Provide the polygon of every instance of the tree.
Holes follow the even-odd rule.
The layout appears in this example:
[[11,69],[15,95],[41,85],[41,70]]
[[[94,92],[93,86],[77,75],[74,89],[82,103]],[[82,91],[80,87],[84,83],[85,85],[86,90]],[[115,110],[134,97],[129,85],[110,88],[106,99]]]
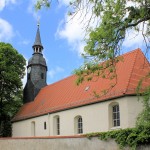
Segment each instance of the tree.
[[[146,53],[150,53],[150,0],[75,0],[70,2],[71,10],[69,13],[73,17],[79,12],[85,16],[90,12],[91,16],[87,22],[86,27],[85,25],[86,30],[89,35],[86,40],[86,45],[84,48],[84,52],[83,56],[86,62],[78,69],[74,71],[78,77],[77,82],[78,85],[84,81],[89,81],[93,79],[93,77],[109,78],[111,80],[115,78],[116,82],[111,85],[110,89],[113,88],[117,82],[117,78],[115,66],[121,59],[119,55],[122,50],[122,46],[128,32],[136,31],[137,33],[141,32],[146,49]],[[149,123],[150,97],[150,86],[145,89],[146,90],[142,93],[144,96],[143,105],[144,103],[144,109],[139,118],[138,124],[143,123],[145,118]],[[36,7],[39,9],[43,6],[49,6],[52,1],[46,0],[38,0]],[[90,28],[90,24],[94,19],[98,20],[96,28]],[[146,78],[150,78],[150,71],[146,77]],[[140,83],[138,89],[142,89],[141,85]],[[106,88],[106,93],[109,89]],[[141,94],[140,90],[137,91]],[[142,78],[140,82],[138,83],[142,82]]]
[[[85,62],[83,66],[75,71],[79,78],[78,79],[77,84],[81,83],[85,80],[92,80],[91,75],[89,78],[89,73],[95,76],[102,77],[106,76],[104,70],[109,70],[112,75],[109,77],[115,76],[115,70],[114,65],[119,61],[117,57],[122,49],[122,45],[126,37],[127,32],[134,30],[138,32],[142,32],[143,37],[146,47],[146,52],[148,52],[150,48],[150,1],[148,0],[91,0],[73,0],[75,1],[70,1],[70,5],[71,9],[69,9],[69,14],[73,16],[82,11],[84,16],[90,12],[92,12],[87,24],[85,28],[86,28],[89,35],[86,40],[86,45],[84,49],[84,53],[83,55]],[[42,6],[50,7],[52,0],[37,0],[36,8],[40,10]],[[97,26],[93,29],[90,28],[90,22],[94,20],[91,18],[97,18],[98,22],[97,21]],[[101,62],[109,60],[108,61],[107,65],[103,66],[104,65],[97,65],[101,63]]]
[[141,92],[142,90],[142,84],[144,80],[149,79],[150,79],[150,71],[145,77],[141,78],[141,81],[140,79],[139,84],[137,88],[137,92],[140,99],[140,97],[142,93],[143,98],[142,101],[144,108],[140,114],[139,115],[137,119],[136,126],[138,127],[145,126],[143,127],[150,126],[150,86],[149,86],[142,92]]
[[11,134],[11,120],[13,116],[16,112],[21,104],[22,98],[22,83],[21,79],[24,77],[25,71],[25,61],[24,57],[15,50],[11,45],[6,43],[0,42],[0,136],[10,136]]

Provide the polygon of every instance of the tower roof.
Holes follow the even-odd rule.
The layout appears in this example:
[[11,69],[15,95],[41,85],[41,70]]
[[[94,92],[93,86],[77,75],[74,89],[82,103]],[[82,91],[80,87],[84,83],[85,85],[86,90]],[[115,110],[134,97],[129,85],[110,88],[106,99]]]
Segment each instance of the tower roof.
[[36,35],[35,40],[33,47],[38,46],[39,46],[43,47],[41,41],[40,33],[39,24],[36,26],[38,26]]

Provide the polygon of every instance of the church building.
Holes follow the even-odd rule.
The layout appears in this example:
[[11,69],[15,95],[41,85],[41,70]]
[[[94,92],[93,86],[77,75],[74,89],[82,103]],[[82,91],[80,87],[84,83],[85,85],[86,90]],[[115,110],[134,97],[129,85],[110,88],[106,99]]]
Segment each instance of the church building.
[[[47,85],[46,79],[47,77],[47,68],[46,61],[42,54],[43,48],[41,41],[39,26],[38,26],[34,44],[32,48],[33,48],[33,56],[29,59],[27,69],[27,81],[23,93],[23,105],[12,121],[13,123],[12,127],[13,133],[13,137],[51,136],[84,134],[94,132],[101,132],[119,129],[130,128],[135,126],[136,119],[139,113],[142,111],[143,107],[142,103],[138,99],[136,95],[136,90],[139,80],[147,74],[150,70],[150,64],[140,49],[136,49],[121,56],[124,61],[120,61],[116,64],[117,84],[112,88],[105,94],[101,96],[97,97],[93,94],[93,91],[96,91],[97,93],[106,89],[111,85],[111,80],[104,78],[97,78],[97,80],[84,82],[78,86],[77,86],[75,82],[77,78],[76,75],[72,75],[66,78],[52,84]],[[150,86],[150,80],[143,80],[143,87]]]

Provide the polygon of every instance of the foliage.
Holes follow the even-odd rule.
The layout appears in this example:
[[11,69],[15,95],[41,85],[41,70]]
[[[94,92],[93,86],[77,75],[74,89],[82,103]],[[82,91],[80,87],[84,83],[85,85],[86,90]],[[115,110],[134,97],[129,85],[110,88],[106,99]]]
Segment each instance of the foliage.
[[[146,76],[141,79],[137,88],[137,92],[140,97],[142,94],[142,101],[144,109],[143,110],[139,115],[137,119],[136,126],[139,127],[137,126],[142,126],[149,125],[150,123],[150,86],[146,87],[146,90],[145,88],[143,93],[142,89],[143,91],[142,86],[143,88],[142,84],[144,80],[147,80],[147,83],[149,78],[150,78],[150,71]],[[139,99],[140,101],[140,98]]]
[[[81,0],[76,0],[71,3],[73,9],[71,13],[72,15],[76,15],[80,10],[82,8],[90,5],[92,10],[91,17],[95,17],[100,18],[101,21],[99,21],[97,27],[93,29],[89,29],[89,36],[86,40],[86,45],[84,48],[84,52],[83,57],[85,58],[85,62],[84,67],[80,67],[79,69],[74,72],[79,76],[78,84],[79,84],[88,79],[89,75],[90,74],[100,77],[104,77],[107,72],[111,71],[112,76],[116,76],[116,73],[114,67],[118,61],[117,56],[119,56],[122,49],[122,45],[126,37],[127,33],[136,30],[137,32],[141,31],[148,51],[149,49],[149,45],[150,41],[149,37],[150,33],[149,31],[150,25],[150,1],[145,0],[141,1],[137,0],[130,2],[126,0],[89,0],[79,1]],[[98,65],[105,61],[108,61],[107,66]],[[90,66],[90,70],[89,68],[87,72],[86,66]],[[112,68],[113,65],[113,70]]]
[[[132,31],[137,31],[137,36],[141,30],[146,47],[147,47],[146,52],[148,52],[150,48],[150,37],[149,39],[150,33],[150,0],[134,0],[130,1],[126,0],[74,0],[72,1],[70,0],[70,9],[68,9],[69,13],[68,14],[74,17],[77,13],[81,13],[85,19],[87,14],[91,15],[87,21],[88,22],[86,28],[88,32],[89,36],[86,40],[86,45],[84,49],[84,53],[83,56],[85,60],[85,64],[74,72],[79,76],[77,84],[79,84],[87,80],[89,81],[92,80],[93,76],[102,77],[108,76],[104,74],[110,71],[111,73],[110,79],[115,78],[116,74],[114,67],[118,59],[116,61],[116,57],[119,56],[122,46],[127,34],[134,32]],[[53,0],[37,0],[36,8],[40,9],[43,6],[50,6]],[[94,29],[90,28],[90,23],[92,24],[93,19],[98,20],[97,25]],[[108,60],[107,66],[99,65],[102,62]],[[87,71],[87,67],[89,68]]]
[[23,78],[25,71],[25,61],[24,57],[17,52],[10,44],[2,43],[1,41],[0,46],[0,86],[0,118],[0,136],[10,135],[12,133],[5,133],[6,130],[4,130],[6,126],[6,125],[10,125],[10,120],[16,112],[21,104],[22,92],[22,84],[21,79]]
[[37,0],[37,2],[35,6],[36,11],[37,10],[41,9],[42,6],[50,7],[50,1],[46,0]]
[[103,140],[114,139],[119,146],[121,150],[122,149],[128,146],[132,148],[134,150],[135,150],[137,146],[141,145],[150,144],[150,124],[147,124],[145,127],[141,126],[137,128],[133,128],[127,129],[115,130],[106,132],[90,133],[85,135],[89,138],[96,137],[97,137],[101,140]]

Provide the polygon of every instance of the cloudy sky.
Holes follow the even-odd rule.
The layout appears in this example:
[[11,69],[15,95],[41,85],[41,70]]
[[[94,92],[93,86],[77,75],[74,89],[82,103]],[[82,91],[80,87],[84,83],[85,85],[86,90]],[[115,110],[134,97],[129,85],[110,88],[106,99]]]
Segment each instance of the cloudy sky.
[[[50,9],[43,9],[37,13],[34,9],[35,0],[0,0],[0,42],[7,42],[12,44],[14,48],[18,50],[27,60],[32,56],[33,52],[32,46],[34,42],[37,28],[37,21],[40,17],[40,30],[42,43],[44,47],[44,51],[43,52],[46,59],[48,68],[47,79],[48,84],[55,82],[64,78],[72,74],[73,70],[83,64],[83,60],[80,55],[83,51],[84,44],[83,39],[85,37],[83,27],[81,20],[81,14],[78,14],[74,19],[70,19],[67,14],[68,4],[68,0],[61,0],[58,5],[54,0]],[[135,39],[129,37],[125,42],[124,47],[125,51],[129,51],[133,49],[139,48],[143,48],[142,45],[142,38],[140,35]],[[26,76],[23,81],[25,84],[26,80]]]

